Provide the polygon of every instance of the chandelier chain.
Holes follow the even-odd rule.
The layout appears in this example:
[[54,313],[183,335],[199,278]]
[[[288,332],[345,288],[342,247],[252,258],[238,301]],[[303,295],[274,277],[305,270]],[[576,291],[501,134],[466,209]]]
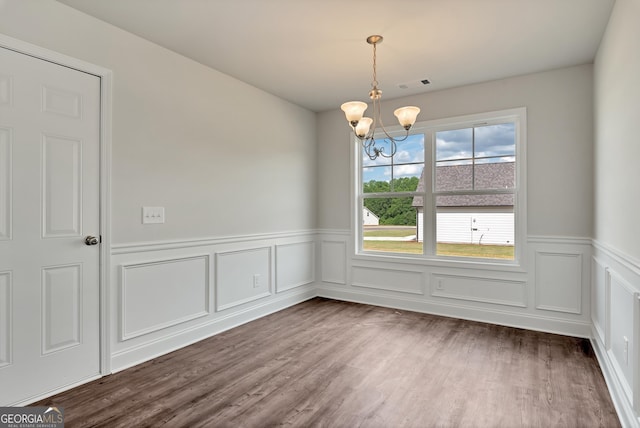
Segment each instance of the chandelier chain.
[[377,79],[377,74],[376,67],[377,63],[376,60],[377,58],[376,53],[376,49],[377,43],[373,43],[373,76],[372,87],[373,89],[377,89],[378,82]]

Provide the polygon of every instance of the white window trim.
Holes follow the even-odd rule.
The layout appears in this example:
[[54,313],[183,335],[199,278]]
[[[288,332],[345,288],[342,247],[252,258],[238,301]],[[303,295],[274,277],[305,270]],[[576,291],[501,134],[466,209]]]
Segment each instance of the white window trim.
[[[456,257],[435,255],[435,242],[425,241],[425,245],[431,245],[430,254],[412,254],[373,252],[362,252],[362,245],[362,182],[361,171],[362,167],[361,144],[356,138],[352,136],[351,164],[352,190],[351,194],[352,228],[353,258],[359,260],[374,260],[384,262],[394,262],[435,266],[514,271],[525,271],[527,262],[526,251],[527,232],[526,181],[527,112],[525,107],[516,108],[419,122],[413,126],[411,133],[425,132],[425,165],[433,165],[435,145],[427,140],[429,136],[438,131],[502,122],[506,120],[514,121],[516,125],[516,185],[515,192],[516,204],[514,208],[515,234],[514,260],[506,260]],[[436,222],[429,222],[430,236],[435,236]],[[404,131],[399,126],[388,129],[393,133],[400,133]],[[427,209],[426,201],[430,199],[428,193],[425,198],[425,213]],[[397,196],[390,192],[389,197]],[[430,205],[429,210],[436,209]],[[424,230],[428,228],[425,222]]]

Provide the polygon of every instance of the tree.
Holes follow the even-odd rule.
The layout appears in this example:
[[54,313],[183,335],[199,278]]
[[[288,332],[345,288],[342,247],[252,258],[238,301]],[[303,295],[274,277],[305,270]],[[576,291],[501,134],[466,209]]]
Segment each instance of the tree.
[[[412,226],[416,224],[416,212],[412,205],[413,196],[406,197],[370,198],[364,199],[364,206],[379,217],[380,224],[385,225],[410,225]],[[391,182],[372,180],[363,184],[363,193],[369,193],[408,192],[414,192],[417,188],[419,180],[418,177],[404,177],[391,180]]]

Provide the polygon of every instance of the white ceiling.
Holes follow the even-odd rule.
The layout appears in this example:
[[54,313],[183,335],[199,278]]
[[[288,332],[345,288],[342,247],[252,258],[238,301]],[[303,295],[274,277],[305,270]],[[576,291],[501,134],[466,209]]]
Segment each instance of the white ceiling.
[[[371,34],[383,34],[384,42],[378,46],[378,81],[386,99],[533,72],[592,62],[610,15],[614,0],[215,0],[57,0],[271,93],[314,111],[337,109],[342,102],[352,100],[368,101],[372,70],[372,48],[364,40]],[[418,81],[426,78],[433,82],[427,86],[417,85]],[[397,85],[409,82],[415,86],[403,90]]]

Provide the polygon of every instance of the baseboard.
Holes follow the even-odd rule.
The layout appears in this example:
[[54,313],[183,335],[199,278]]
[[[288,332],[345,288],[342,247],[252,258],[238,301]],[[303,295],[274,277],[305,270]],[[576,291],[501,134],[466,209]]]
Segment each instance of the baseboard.
[[317,296],[353,302],[413,311],[424,313],[506,326],[563,335],[586,338],[591,338],[591,324],[587,322],[572,321],[564,319],[532,315],[497,309],[485,310],[481,308],[467,306],[460,304],[445,303],[428,301],[418,298],[389,296],[368,292],[338,289],[337,287],[323,285],[318,287]]
[[296,292],[290,292],[283,296],[276,297],[266,302],[253,305],[245,309],[233,312],[228,315],[222,315],[214,320],[149,342],[112,354],[111,364],[113,373],[123,370],[190,345],[225,331],[305,301],[317,296],[314,287],[310,286],[302,287]]
[[630,428],[640,428],[640,417],[636,416],[631,403],[627,398],[627,396],[617,376],[610,360],[604,346],[598,338],[597,333],[594,329],[592,333],[591,343],[602,372],[614,405],[622,426]]

